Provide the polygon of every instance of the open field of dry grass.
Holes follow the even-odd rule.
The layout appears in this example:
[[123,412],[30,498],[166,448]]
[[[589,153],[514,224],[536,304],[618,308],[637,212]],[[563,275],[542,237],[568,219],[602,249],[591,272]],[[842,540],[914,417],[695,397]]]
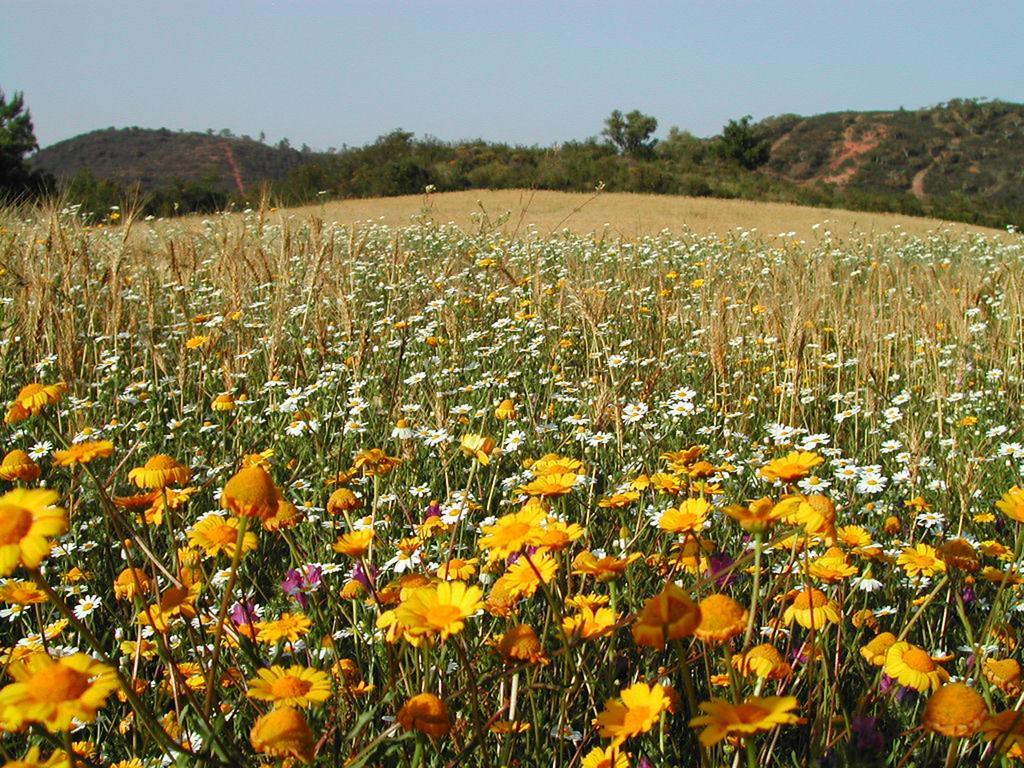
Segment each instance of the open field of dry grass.
[[566,228],[580,234],[604,231],[627,238],[655,234],[666,228],[677,234],[691,231],[697,234],[720,233],[734,228],[755,229],[765,237],[794,231],[801,238],[813,238],[815,224],[826,225],[838,236],[887,232],[897,226],[916,236],[937,230],[995,234],[998,230],[920,217],[826,209],[751,201],[621,193],[573,193],[521,190],[472,190],[460,192],[372,199],[355,199],[296,209],[304,213],[321,214],[325,220],[345,224],[376,219],[392,226],[404,226],[425,213],[438,224],[452,222],[469,231],[477,231],[486,216],[489,224],[508,234],[524,234],[532,224],[541,236]]

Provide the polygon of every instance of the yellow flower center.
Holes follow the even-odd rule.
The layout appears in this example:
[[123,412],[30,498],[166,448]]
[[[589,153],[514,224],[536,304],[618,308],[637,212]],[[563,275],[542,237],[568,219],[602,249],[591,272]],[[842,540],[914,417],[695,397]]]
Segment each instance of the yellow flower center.
[[307,680],[292,676],[287,676],[274,681],[271,687],[271,692],[276,698],[281,699],[301,697],[306,695],[312,687],[312,683]]
[[8,505],[0,505],[0,545],[10,545],[19,543],[29,531],[34,519],[31,511],[21,507],[7,504]]
[[734,711],[736,718],[739,723],[748,724],[757,723],[763,721],[770,713],[762,707],[751,703],[742,703],[736,707]]
[[623,725],[624,732],[643,732],[646,728],[651,719],[651,709],[647,706],[630,707],[624,716]]
[[207,532],[207,537],[212,543],[223,545],[234,544],[237,537],[237,530],[226,524],[222,524],[210,528]]
[[61,664],[52,664],[44,668],[31,677],[29,687],[34,697],[48,703],[58,703],[78,699],[89,687],[89,675]]
[[934,671],[935,667],[934,663],[931,658],[926,652],[919,648],[910,648],[902,655],[902,661],[913,670],[918,672],[927,673]]
[[445,627],[454,622],[461,620],[463,616],[462,612],[458,606],[452,605],[438,605],[433,609],[428,617],[429,622],[436,627]]

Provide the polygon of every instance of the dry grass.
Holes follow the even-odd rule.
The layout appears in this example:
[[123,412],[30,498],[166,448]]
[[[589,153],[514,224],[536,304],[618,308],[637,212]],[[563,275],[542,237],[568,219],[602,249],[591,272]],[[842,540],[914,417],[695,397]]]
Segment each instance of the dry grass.
[[766,237],[790,231],[803,238],[814,238],[816,224],[826,225],[838,236],[887,232],[898,226],[911,234],[922,235],[932,231],[997,234],[998,230],[926,218],[816,208],[776,203],[622,193],[573,193],[521,190],[472,190],[461,192],[341,201],[295,209],[295,213],[322,215],[325,220],[348,224],[368,220],[381,221],[392,226],[404,226],[425,213],[435,222],[452,222],[469,231],[496,228],[508,234],[523,234],[533,225],[541,236],[566,228],[581,234],[604,231],[629,239],[668,229],[679,235],[688,231],[698,234],[721,233],[733,228],[754,229]]

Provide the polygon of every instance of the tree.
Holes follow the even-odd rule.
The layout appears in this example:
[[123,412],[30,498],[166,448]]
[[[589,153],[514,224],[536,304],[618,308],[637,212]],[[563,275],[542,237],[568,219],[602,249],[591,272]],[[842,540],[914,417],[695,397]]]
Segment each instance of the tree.
[[734,162],[751,171],[769,160],[771,144],[759,126],[750,124],[751,116],[747,115],[738,120],[730,120],[723,130],[722,135],[718,143],[718,149],[720,156]]
[[650,138],[657,128],[657,120],[653,116],[645,115],[638,110],[634,110],[624,116],[621,111],[615,110],[605,122],[606,126],[602,134],[620,153],[631,157],[642,158],[650,157],[658,140]]
[[46,188],[48,179],[42,174],[32,172],[25,163],[25,156],[38,148],[30,113],[25,107],[23,93],[15,92],[9,101],[0,89],[0,199],[38,193]]

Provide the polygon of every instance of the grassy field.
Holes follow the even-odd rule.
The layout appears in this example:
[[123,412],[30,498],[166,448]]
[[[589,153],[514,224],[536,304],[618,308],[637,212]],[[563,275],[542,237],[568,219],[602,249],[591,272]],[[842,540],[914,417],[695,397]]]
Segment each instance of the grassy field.
[[[0,469],[0,753],[8,766],[555,766],[559,767],[1007,765],[1024,752],[1021,668],[1024,349],[1024,242],[1018,234],[921,230],[927,221],[725,202],[582,195],[434,195],[427,218],[409,225],[423,198],[154,222],[124,218],[87,228],[72,210],[0,212],[0,395],[7,404]],[[471,219],[475,198],[483,198],[490,222]]]
[[724,233],[737,229],[759,234],[765,238],[793,233],[798,237],[811,240],[824,226],[840,236],[884,234],[895,227],[919,236],[932,232],[997,234],[997,230],[918,217],[825,209],[752,201],[622,193],[578,194],[548,191],[512,190],[475,190],[428,195],[342,201],[295,210],[347,225],[370,221],[401,227],[424,215],[438,223],[453,223],[466,230],[495,229],[507,235],[524,235],[532,228],[542,236],[568,229],[578,234],[603,233],[628,239],[656,234],[666,229],[678,234]]

